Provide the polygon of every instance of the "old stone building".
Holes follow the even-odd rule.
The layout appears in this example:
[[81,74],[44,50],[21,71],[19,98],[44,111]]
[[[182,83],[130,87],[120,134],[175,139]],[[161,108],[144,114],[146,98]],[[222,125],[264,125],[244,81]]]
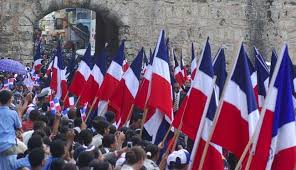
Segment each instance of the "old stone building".
[[106,38],[110,43],[115,42],[114,39],[127,39],[126,49],[129,60],[133,58],[137,50],[142,46],[149,48],[153,48],[158,35],[161,29],[165,29],[171,45],[179,51],[182,50],[183,55],[189,60],[190,56],[191,41],[195,44],[197,54],[199,52],[205,39],[209,36],[213,49],[213,55],[222,45],[226,50],[226,54],[229,62],[236,53],[241,39],[245,42],[251,56],[253,45],[257,46],[261,51],[263,55],[269,59],[271,54],[271,48],[275,47],[278,53],[284,41],[288,41],[290,48],[290,53],[295,61],[296,43],[296,3],[292,0],[0,0],[0,56],[13,58],[28,62],[32,60],[33,50],[33,27],[34,23],[46,15],[54,11],[66,8],[77,8],[75,7],[90,9],[100,14],[105,22],[104,26],[106,33]]

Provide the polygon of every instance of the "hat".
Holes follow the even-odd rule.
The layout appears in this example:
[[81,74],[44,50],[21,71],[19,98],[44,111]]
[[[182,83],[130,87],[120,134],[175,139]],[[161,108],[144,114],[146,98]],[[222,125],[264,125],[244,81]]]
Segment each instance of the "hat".
[[49,88],[45,88],[41,90],[41,92],[36,96],[39,98],[45,97],[45,96],[49,95],[50,91],[50,89]]
[[175,151],[170,154],[167,159],[167,164],[168,166],[181,165],[185,165],[189,164],[190,158],[190,153],[186,150],[184,149],[180,149],[182,150]]

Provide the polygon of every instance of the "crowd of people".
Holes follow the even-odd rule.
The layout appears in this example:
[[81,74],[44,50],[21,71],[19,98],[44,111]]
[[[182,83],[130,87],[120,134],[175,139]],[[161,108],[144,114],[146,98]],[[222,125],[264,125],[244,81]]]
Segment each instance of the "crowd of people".
[[[86,170],[90,169],[97,170],[109,170],[113,169],[132,170],[155,170],[162,169],[179,170],[188,169],[192,147],[192,141],[182,134],[177,141],[176,146],[171,153],[165,152],[167,145],[162,142],[158,145],[151,144],[151,142],[144,137],[145,132],[141,133],[141,125],[143,117],[143,112],[135,109],[128,127],[117,128],[115,121],[115,112],[109,111],[103,116],[95,116],[85,123],[81,117],[80,106],[70,108],[66,113],[58,112],[54,115],[50,110],[50,90],[45,88],[48,80],[46,77],[46,62],[43,62],[38,79],[38,84],[32,88],[28,88],[25,82],[26,76],[2,72],[0,77],[1,87],[4,87],[4,81],[13,77],[15,83],[7,88],[3,88],[0,92],[0,170],[28,169],[37,170]],[[190,87],[190,79],[186,82],[184,87],[180,88],[177,83],[173,83],[174,97],[174,110],[176,110]],[[225,169],[228,169],[231,161],[227,162],[225,158]],[[64,110],[62,100],[60,102],[62,110]]]

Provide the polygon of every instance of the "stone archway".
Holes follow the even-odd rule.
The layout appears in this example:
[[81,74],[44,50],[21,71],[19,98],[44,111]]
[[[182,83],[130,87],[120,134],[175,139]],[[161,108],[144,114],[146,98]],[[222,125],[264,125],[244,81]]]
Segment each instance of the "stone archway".
[[43,17],[51,12],[67,8],[83,8],[91,10],[96,12],[100,26],[96,28],[100,29],[99,30],[96,37],[101,39],[101,41],[96,42],[96,45],[102,47],[106,42],[109,44],[108,49],[111,54],[114,54],[118,45],[118,41],[122,38],[120,32],[122,26],[124,25],[119,16],[119,14],[111,9],[112,5],[111,1],[101,1],[79,0],[34,0],[30,5],[26,5],[26,8],[22,7],[25,11],[20,11],[20,13],[16,14],[14,20],[18,22],[9,23],[15,27],[14,33],[16,38],[13,43],[17,44],[14,54],[13,58],[21,60],[25,63],[29,63],[32,59],[33,51],[33,40],[34,24]]

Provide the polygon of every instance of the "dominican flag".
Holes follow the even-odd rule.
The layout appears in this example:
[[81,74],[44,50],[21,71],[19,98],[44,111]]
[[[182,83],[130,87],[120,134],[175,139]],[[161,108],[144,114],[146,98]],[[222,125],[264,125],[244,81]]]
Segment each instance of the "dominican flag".
[[268,89],[269,79],[269,70],[265,62],[265,61],[259,52],[255,47],[255,69],[257,70],[257,74],[258,92],[258,96],[257,103],[260,111],[263,106],[263,105],[266,95]]
[[[217,101],[215,97],[216,96],[220,99],[220,95],[219,90],[218,91],[218,93],[214,94],[215,93],[212,94],[210,103],[207,114],[205,120],[202,132],[201,137],[199,140],[197,135],[196,137],[193,149],[193,154],[191,154],[191,157],[192,163],[190,166],[191,169],[198,169],[204,148],[207,140],[208,140],[210,132],[212,128],[212,124],[216,110],[217,106]],[[224,163],[222,159],[222,147],[217,145],[213,143],[210,143],[208,151],[205,160],[204,164],[202,168],[203,170],[224,169]],[[226,67],[224,51],[223,49],[220,49],[217,54],[216,58],[215,58],[213,67],[214,69],[214,73],[217,77],[216,82],[216,89],[221,89],[223,89],[226,78]]]
[[105,48],[103,48],[99,55],[95,57],[95,64],[89,77],[83,88],[79,102],[81,105],[88,102],[88,103],[92,103],[97,93],[99,93],[100,89],[101,86],[104,79],[104,76],[106,72],[107,62],[107,52]]
[[129,63],[128,65],[127,59],[124,59],[122,68],[124,73],[125,72],[128,70],[129,66]]
[[181,52],[180,63],[180,68],[183,76],[184,84],[187,79],[187,68],[185,67],[184,66],[183,56]]
[[149,85],[151,80],[152,74],[152,66],[154,55],[150,52],[149,64],[148,65],[144,74],[143,80],[141,82],[139,89],[135,98],[134,104],[139,108],[143,110],[145,109],[146,104],[148,97],[147,98],[148,94]]
[[185,134],[192,140],[194,140],[198,129],[205,106],[207,100],[209,99],[213,89],[209,86],[212,84],[214,73],[212,63],[211,54],[211,50],[210,45],[207,39],[203,49],[200,62],[197,68],[198,71],[196,72],[194,80],[192,81],[192,85],[190,90],[187,95],[183,101],[179,110],[177,111],[176,116],[173,122],[173,127],[178,128],[182,123],[181,131]]
[[104,114],[108,106],[108,101],[111,97],[115,91],[119,84],[123,74],[123,70],[124,52],[125,44],[123,40],[117,52],[117,54],[113,59],[108,69],[101,86],[100,91],[101,93],[99,97],[100,100],[98,106],[98,115],[100,115]]
[[174,75],[175,79],[181,87],[182,85],[183,87],[184,81],[185,83],[184,76],[184,75],[180,65],[179,64],[175,55],[175,52],[173,51],[174,60],[175,62]]
[[290,170],[295,169],[296,165],[296,130],[295,115],[292,96],[293,90],[292,83],[292,79],[293,75],[291,73],[293,68],[291,67],[287,44],[283,48],[281,56],[276,64],[272,78],[265,105],[266,105],[265,116],[263,112],[262,115],[264,115],[263,122],[259,122],[259,128],[257,138],[253,144],[252,152],[254,153],[250,168],[251,169],[255,169]]
[[147,103],[149,108],[153,108],[158,109],[170,120],[172,121],[173,119],[172,96],[172,90],[170,77],[169,62],[169,58],[167,54],[167,48],[166,48],[164,31],[161,31],[156,49],[156,50],[152,66],[152,75],[149,87],[150,93],[150,95]]
[[52,99],[54,100],[50,100],[50,108],[51,114],[55,115],[57,112],[61,111],[61,107],[59,101],[59,99],[55,97],[55,98]]
[[[172,90],[170,78],[169,63],[168,65],[169,59],[167,53],[164,35],[164,31],[161,31],[156,48],[151,70],[150,77],[144,77],[147,78],[148,89],[147,96],[148,100],[147,103],[147,107],[148,111],[144,126],[149,135],[152,137],[152,143],[158,144],[162,141],[165,134],[168,129],[173,118],[172,99]],[[146,99],[143,97],[143,103],[146,103]]]
[[42,61],[41,54],[41,40],[40,40],[37,46],[34,57],[34,68],[35,72],[41,71],[40,70],[42,66],[41,61]]
[[80,110],[81,118],[84,122],[86,120],[87,114],[86,116],[87,112],[86,114],[88,103],[85,103],[81,109]]
[[277,60],[278,57],[274,48],[272,51],[271,61],[270,70],[270,79],[268,80],[271,80],[271,78],[273,75],[274,70]]
[[50,88],[55,92],[55,96],[56,98],[64,100],[66,96],[68,89],[66,76],[66,72],[64,68],[64,64],[61,47],[60,45],[60,41],[58,41],[58,43],[55,55],[53,62],[52,73],[50,85]]
[[243,44],[241,44],[240,50],[238,55],[235,60],[235,64],[230,74],[230,80],[226,85],[224,89],[225,90],[221,105],[222,104],[217,124],[212,137],[212,142],[221,146],[225,148],[233,153],[238,157],[240,157],[244,149],[255,129],[257,122],[259,118],[259,114],[256,103],[256,100],[252,84],[250,70],[248,62],[248,57],[244,49]]
[[256,100],[257,105],[258,107],[258,87],[257,76],[257,72],[255,68],[249,58],[248,56],[247,59],[250,71],[252,85],[254,92]]
[[144,54],[143,62],[144,60],[144,65],[143,63],[141,74],[145,74],[147,68],[149,64],[148,58],[147,57],[145,53],[145,50],[143,56]]
[[91,48],[90,44],[89,44],[83,57],[80,63],[78,68],[75,73],[72,81],[69,88],[69,91],[73,94],[77,96],[80,96],[83,89],[82,87],[85,85],[91,73],[92,67],[93,67],[91,55]]
[[144,49],[143,51],[143,47],[139,52],[137,56],[132,63],[127,71],[123,75],[118,87],[117,88],[112,96],[109,101],[109,105],[116,110],[116,122],[119,123],[119,127],[122,127],[128,120],[128,116],[132,108],[133,103],[139,88],[140,82],[140,78]]
[[48,67],[46,71],[46,75],[48,78],[51,74],[53,63],[53,59],[48,65]]
[[194,78],[196,73],[197,61],[195,54],[194,45],[192,42],[192,47],[191,52],[192,50],[191,65],[191,78],[195,79]]
[[14,84],[14,80],[16,80],[14,78],[11,78],[4,80],[3,89],[12,89]]

